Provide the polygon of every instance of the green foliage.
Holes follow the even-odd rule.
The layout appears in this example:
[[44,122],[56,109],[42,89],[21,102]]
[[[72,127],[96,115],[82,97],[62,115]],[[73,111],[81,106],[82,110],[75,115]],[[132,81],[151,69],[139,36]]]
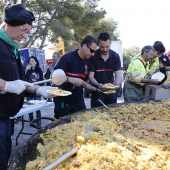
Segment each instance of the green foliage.
[[124,49],[123,52],[123,62],[124,66],[128,64],[130,64],[132,57],[133,57],[138,54],[140,54],[141,50],[141,48],[133,46],[128,49]]
[[97,24],[99,24],[98,27],[97,27],[92,30],[94,37],[95,37],[97,38],[100,33],[103,32],[109,32],[113,41],[120,40],[118,39],[119,35],[116,31],[117,31],[117,27],[118,23],[113,20],[113,18],[103,18],[105,19],[101,19],[101,21]]
[[[31,31],[31,36],[26,40],[24,40],[20,46],[21,48],[30,47],[34,47],[39,41],[39,49],[42,49],[46,44],[46,40],[53,42],[58,42],[58,38],[61,37],[64,41],[65,47],[65,51],[67,52],[74,49],[79,47],[79,45],[83,38],[87,35],[92,35],[97,38],[100,32],[108,32],[111,34],[112,40],[118,40],[118,33],[116,33],[116,28],[117,30],[118,23],[111,18],[105,19],[106,10],[102,9],[97,9],[99,0],[52,0],[48,1],[44,0],[28,0],[26,6],[26,8],[34,13],[36,20],[33,24]],[[5,4],[6,3],[1,3],[0,6],[1,12]],[[2,11],[1,14],[2,17]]]

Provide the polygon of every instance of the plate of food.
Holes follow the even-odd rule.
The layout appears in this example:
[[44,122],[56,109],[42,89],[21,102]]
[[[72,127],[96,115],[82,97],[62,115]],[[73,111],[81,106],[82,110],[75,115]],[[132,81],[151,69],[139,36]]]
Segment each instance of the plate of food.
[[165,75],[164,74],[160,72],[156,72],[156,73],[152,75],[151,79],[156,79],[160,81],[162,81],[164,79]]
[[73,94],[69,91],[68,91],[60,89],[54,89],[50,90],[46,90],[48,91],[46,92],[56,96],[67,96]]
[[114,89],[118,87],[118,86],[113,85],[115,84],[109,83],[105,83],[107,84],[103,84],[103,87],[110,89]]
[[27,104],[42,104],[47,102],[47,100],[31,100],[27,101]]
[[114,90],[108,90],[102,93],[107,94],[113,94],[117,92]]

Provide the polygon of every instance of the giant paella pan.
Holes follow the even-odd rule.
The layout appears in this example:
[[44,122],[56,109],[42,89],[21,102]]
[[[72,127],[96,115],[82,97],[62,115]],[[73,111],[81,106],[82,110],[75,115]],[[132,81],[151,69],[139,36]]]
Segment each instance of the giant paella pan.
[[[108,109],[100,107],[79,112],[51,123],[29,138],[27,142],[21,146],[9,164],[9,169],[12,170],[38,170],[43,168],[73,148],[77,147],[78,149],[77,153],[60,164],[54,169],[57,170],[103,170],[166,170],[170,169],[170,100],[166,101],[143,103],[108,105]],[[88,138],[85,132],[85,129],[87,124],[94,126],[93,130],[88,132]]]

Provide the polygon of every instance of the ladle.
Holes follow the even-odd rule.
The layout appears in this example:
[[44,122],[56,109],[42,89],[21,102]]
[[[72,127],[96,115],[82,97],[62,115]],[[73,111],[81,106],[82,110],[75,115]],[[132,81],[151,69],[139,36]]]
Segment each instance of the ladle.
[[107,110],[108,108],[99,98],[98,100]]
[[52,79],[49,79],[40,81],[33,83],[26,82],[24,83],[28,86],[32,86],[41,84],[49,82],[51,82],[56,85],[60,85],[64,83],[66,79],[66,75],[64,71],[62,69],[59,69],[55,70],[52,74]]

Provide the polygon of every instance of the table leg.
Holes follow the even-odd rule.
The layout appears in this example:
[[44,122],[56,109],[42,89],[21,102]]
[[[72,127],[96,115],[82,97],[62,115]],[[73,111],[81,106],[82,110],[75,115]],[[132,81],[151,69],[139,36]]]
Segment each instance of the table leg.
[[30,135],[34,135],[31,133],[23,132],[24,126],[24,122],[30,122],[28,120],[24,120],[24,116],[21,116],[21,119],[22,125],[21,129],[18,134],[16,138],[16,147],[18,144],[18,139],[21,134]]

